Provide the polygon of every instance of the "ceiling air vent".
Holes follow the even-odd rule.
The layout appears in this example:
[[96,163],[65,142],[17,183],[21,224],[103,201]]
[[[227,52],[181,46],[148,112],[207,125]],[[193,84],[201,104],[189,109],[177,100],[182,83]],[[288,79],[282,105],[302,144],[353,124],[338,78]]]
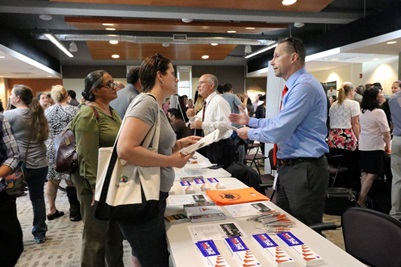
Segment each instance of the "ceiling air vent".
[[174,34],[173,37],[173,41],[187,41],[187,35],[185,34]]

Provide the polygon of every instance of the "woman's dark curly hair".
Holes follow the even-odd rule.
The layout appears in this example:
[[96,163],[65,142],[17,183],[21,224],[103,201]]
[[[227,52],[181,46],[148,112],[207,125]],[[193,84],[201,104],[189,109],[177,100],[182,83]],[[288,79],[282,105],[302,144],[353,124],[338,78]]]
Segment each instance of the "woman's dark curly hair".
[[109,72],[102,70],[97,70],[88,74],[85,79],[85,87],[82,93],[83,98],[86,100],[91,102],[95,100],[95,97],[93,93],[93,89],[101,87],[103,83],[103,79],[104,75]]
[[167,58],[163,57],[162,55],[156,54],[155,55],[147,58],[143,61],[140,67],[139,74],[140,80],[143,88],[143,92],[147,92],[153,88],[155,84],[158,70],[159,71],[163,74],[165,74],[169,66],[168,65],[172,62]]

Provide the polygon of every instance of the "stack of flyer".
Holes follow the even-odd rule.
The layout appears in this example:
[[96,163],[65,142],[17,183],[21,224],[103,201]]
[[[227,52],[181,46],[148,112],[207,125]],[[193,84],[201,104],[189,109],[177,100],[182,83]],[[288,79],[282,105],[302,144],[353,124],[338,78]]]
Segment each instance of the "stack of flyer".
[[234,237],[230,237],[225,239],[225,241],[233,257],[237,262],[240,266],[262,266],[261,264],[253,254],[252,252],[246,245],[240,237],[236,236]]
[[199,202],[197,203],[184,205],[184,211],[186,215],[190,220],[192,222],[202,222],[218,220],[224,220],[226,217],[221,208],[221,207],[217,206],[212,202]]
[[203,260],[206,265],[204,266],[217,267],[215,266],[224,267],[228,267],[230,266],[223,257],[217,249],[217,248],[213,240],[205,240],[203,241],[199,241],[195,243],[197,247],[200,251],[203,257]]
[[291,267],[295,266],[295,262],[277,243],[273,241],[271,237],[264,233],[265,234],[257,234],[253,235],[254,240],[268,253],[264,253],[264,254],[268,260],[272,265],[270,266],[281,267]]
[[299,239],[294,235],[290,232],[283,232],[283,233],[276,234],[286,245],[287,246],[292,249],[299,259],[303,261],[304,265],[309,266],[323,265],[323,258],[321,257],[317,254]]

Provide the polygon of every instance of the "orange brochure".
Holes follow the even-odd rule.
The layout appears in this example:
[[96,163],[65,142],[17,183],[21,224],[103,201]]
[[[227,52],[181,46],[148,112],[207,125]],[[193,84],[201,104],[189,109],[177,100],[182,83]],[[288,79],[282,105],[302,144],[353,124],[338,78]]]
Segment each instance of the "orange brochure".
[[254,188],[250,187],[248,188],[228,190],[207,190],[206,193],[212,201],[216,203],[216,205],[228,205],[245,203],[258,201],[262,201],[269,200],[269,198],[262,194],[257,192]]

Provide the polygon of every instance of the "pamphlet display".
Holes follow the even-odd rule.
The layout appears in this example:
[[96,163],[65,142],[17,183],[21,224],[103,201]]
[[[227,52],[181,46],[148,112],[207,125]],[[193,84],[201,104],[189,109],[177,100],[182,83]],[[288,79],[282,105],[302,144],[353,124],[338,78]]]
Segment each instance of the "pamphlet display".
[[285,232],[281,233],[278,233],[277,236],[285,243],[287,247],[291,248],[295,253],[299,259],[303,261],[303,263],[307,266],[313,266],[322,265],[323,263],[323,259],[299,239],[294,235],[290,232]]
[[203,240],[205,241],[200,241],[195,243],[195,244],[201,253],[203,257],[202,258],[206,266],[214,267],[218,266],[225,267],[230,267],[218,250],[213,240]]
[[230,237],[225,239],[225,241],[233,257],[237,262],[240,266],[262,266],[261,264],[253,254],[252,252],[243,241],[240,237]]
[[263,253],[263,254],[273,266],[278,267],[291,267],[295,266],[295,262],[283,249],[283,248],[278,245],[268,234],[263,233],[261,234],[254,234],[253,237],[254,239],[259,245],[266,253]]

